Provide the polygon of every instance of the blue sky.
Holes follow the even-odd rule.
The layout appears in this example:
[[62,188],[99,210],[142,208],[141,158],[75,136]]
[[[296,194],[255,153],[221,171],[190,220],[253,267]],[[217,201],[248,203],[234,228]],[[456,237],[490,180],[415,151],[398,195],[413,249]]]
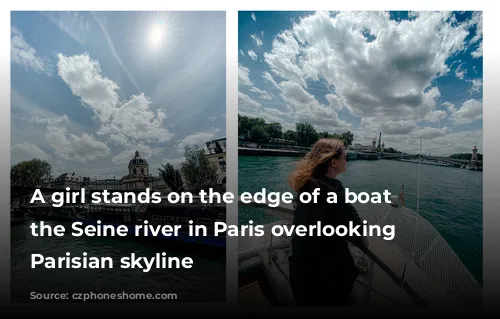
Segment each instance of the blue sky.
[[183,159],[183,145],[203,143],[211,139],[225,136],[226,90],[226,49],[225,12],[14,12],[11,21],[11,101],[12,163],[37,157],[48,160],[51,164],[55,175],[66,172],[73,172],[87,176],[110,177],[127,175],[127,163],[134,155],[136,148],[149,161],[151,174],[157,175],[159,165],[168,161],[177,164]]
[[352,131],[355,137],[355,143],[367,144],[382,131],[382,140],[387,146],[406,151],[418,151],[420,138],[424,152],[446,155],[456,152],[470,152],[475,144],[482,151],[482,12],[287,12],[241,11],[239,17],[239,114],[262,117],[269,122],[279,122],[287,129],[292,129],[297,121],[311,122],[319,131],[338,132]]

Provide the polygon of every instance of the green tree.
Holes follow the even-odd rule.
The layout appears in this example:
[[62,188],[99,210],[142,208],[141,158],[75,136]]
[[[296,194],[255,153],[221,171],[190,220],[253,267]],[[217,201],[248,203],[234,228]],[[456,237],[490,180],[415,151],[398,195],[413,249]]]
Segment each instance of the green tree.
[[352,146],[354,138],[353,132],[345,132],[341,134],[337,133],[321,132],[317,132],[313,125],[306,123],[296,123],[296,131],[290,130],[283,132],[283,126],[279,122],[268,123],[262,118],[245,116],[238,114],[238,123],[239,135],[244,136],[245,140],[252,141],[258,143],[264,143],[268,142],[270,138],[282,138],[295,141],[298,145],[307,147],[312,145],[320,138],[337,138],[342,139],[346,147]]
[[264,119],[262,118],[245,116],[238,114],[238,135],[247,137],[252,134],[251,133],[252,128],[256,126],[261,126],[266,127],[266,123]]
[[163,168],[157,168],[160,172],[160,177],[162,177],[165,182],[170,189],[174,192],[178,192],[183,191],[183,181],[179,169],[174,169],[173,165],[169,163],[165,164],[167,165],[162,165]]
[[259,124],[252,127],[250,131],[250,139],[252,142],[259,143],[267,143],[269,140],[269,135],[264,125]]
[[11,186],[30,187],[34,187],[38,188],[43,187],[48,187],[52,178],[51,171],[51,165],[46,161],[38,159],[31,159],[33,160],[19,162],[11,167]]
[[291,140],[296,141],[296,132],[292,130],[288,130],[284,132],[283,137],[283,138],[287,140]]
[[331,136],[331,134],[327,132],[322,132],[318,133],[318,139],[325,138],[330,138]]
[[340,136],[340,137],[343,141],[346,148],[347,147],[351,146],[354,139],[354,135],[350,131],[348,132],[342,133]]
[[238,114],[238,135],[240,135],[247,136],[249,131],[250,131],[251,125],[249,118],[249,117]]
[[299,145],[308,147],[315,143],[318,139],[318,134],[315,129],[314,126],[309,123],[297,123],[296,126],[296,140]]
[[216,163],[210,161],[206,155],[204,149],[197,145],[193,146],[186,146],[185,151],[185,155],[186,161],[181,164],[181,173],[191,191],[196,192],[203,190],[207,190],[210,188],[214,188],[217,186],[218,178],[218,168]]
[[276,122],[265,125],[267,126],[266,127],[266,130],[270,138],[282,138],[283,134],[282,130],[282,126],[280,123]]

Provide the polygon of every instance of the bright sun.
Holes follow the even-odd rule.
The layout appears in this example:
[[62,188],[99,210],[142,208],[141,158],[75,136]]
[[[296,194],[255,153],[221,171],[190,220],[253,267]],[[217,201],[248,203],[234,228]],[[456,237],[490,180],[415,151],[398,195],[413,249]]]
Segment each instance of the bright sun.
[[158,46],[160,43],[162,39],[163,35],[163,31],[160,25],[155,25],[150,32],[149,38],[150,42],[153,46]]

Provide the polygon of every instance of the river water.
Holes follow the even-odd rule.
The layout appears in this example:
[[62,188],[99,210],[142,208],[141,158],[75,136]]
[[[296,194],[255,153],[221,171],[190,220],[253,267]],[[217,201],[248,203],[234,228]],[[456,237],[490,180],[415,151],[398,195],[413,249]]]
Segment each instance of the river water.
[[[430,222],[440,233],[478,282],[482,284],[482,233],[483,193],[482,172],[471,171],[457,168],[425,165],[420,165],[420,179],[419,214]],[[338,177],[346,188],[356,192],[382,192],[387,189],[394,195],[398,195],[404,184],[405,206],[416,211],[417,199],[418,165],[413,163],[385,160],[375,161],[350,161],[346,172]],[[283,192],[292,191],[287,182],[288,176],[293,168],[297,158],[291,157],[276,157],[240,156],[238,165],[239,193],[247,191],[254,193],[262,190]],[[251,219],[255,225],[273,221],[273,218],[262,214],[262,210],[248,207],[239,207],[239,223],[245,223]]]

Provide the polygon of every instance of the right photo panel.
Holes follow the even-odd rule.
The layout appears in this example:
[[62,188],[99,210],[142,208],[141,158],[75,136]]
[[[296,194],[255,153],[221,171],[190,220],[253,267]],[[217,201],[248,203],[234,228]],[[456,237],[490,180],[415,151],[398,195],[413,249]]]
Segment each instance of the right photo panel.
[[239,301],[240,305],[355,306],[419,306],[478,305],[482,304],[483,170],[483,58],[482,11],[443,12],[439,11],[411,12],[345,11],[339,12],[239,11],[238,193],[248,192],[254,195],[252,202],[239,203],[239,225],[262,226],[262,233],[239,237]]

